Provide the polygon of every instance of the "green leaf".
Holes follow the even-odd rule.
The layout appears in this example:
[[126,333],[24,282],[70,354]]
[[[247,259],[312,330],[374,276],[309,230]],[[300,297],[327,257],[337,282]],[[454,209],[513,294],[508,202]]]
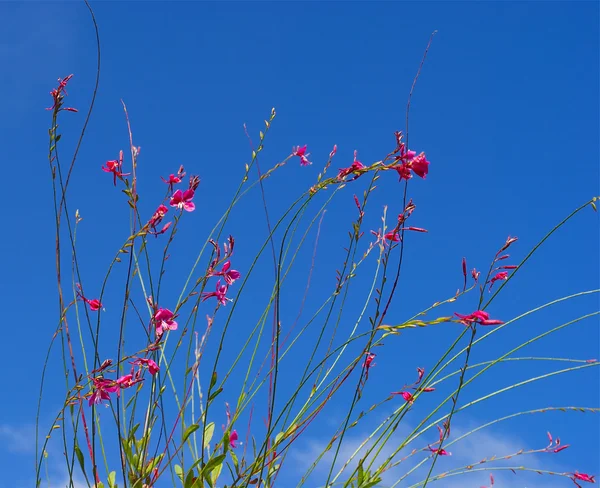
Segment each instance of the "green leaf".
[[198,424],[194,424],[190,426],[184,431],[182,442],[186,442],[190,435],[194,432],[199,429],[200,426]]
[[217,380],[217,374],[215,370],[212,375],[209,387],[209,389],[213,389],[211,388],[216,384]]
[[222,465],[223,461],[225,460],[226,456],[225,454],[220,454],[210,459],[207,463],[202,469],[202,476],[207,475],[213,471],[213,470]]
[[184,488],[191,488],[194,482],[193,480],[195,476],[195,474],[194,470],[190,470],[187,475],[185,479],[184,486]]
[[116,487],[115,486],[116,472],[114,471],[112,471],[108,476],[108,484],[110,488]]
[[206,426],[204,430],[204,446],[205,450],[209,446],[213,436],[215,428],[215,424],[216,423],[212,422],[207,425]]
[[75,444],[74,448],[78,461],[83,472],[85,475],[85,468],[84,457],[82,452],[78,445],[79,444]]
[[174,464],[174,470],[176,475],[181,481],[183,484],[183,474],[184,476],[183,470],[181,466],[176,464],[175,466]]
[[217,397],[223,390],[223,388],[219,388],[210,395],[208,401],[209,403]]

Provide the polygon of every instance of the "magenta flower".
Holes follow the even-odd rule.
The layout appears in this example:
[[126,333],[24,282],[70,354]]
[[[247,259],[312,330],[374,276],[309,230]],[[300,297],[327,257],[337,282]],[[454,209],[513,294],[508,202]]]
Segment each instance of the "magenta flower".
[[[344,168],[339,169],[337,178],[340,180],[344,179],[348,175],[355,172],[360,171],[366,167],[357,159],[357,152],[355,149],[354,154],[354,161],[350,167]],[[352,180],[358,178],[361,174],[357,174]]]
[[110,393],[119,393],[119,385],[114,381],[102,378],[103,377],[97,377],[93,379],[93,391],[88,401],[89,407],[93,404],[98,404],[102,402],[102,400],[110,400]]
[[123,158],[123,154],[121,150],[119,160],[112,160],[105,162],[106,166],[102,166],[101,169],[105,172],[113,174],[113,180],[115,187],[116,185],[117,178],[122,179],[123,176],[127,176],[132,173],[123,173],[122,170]]
[[102,306],[101,302],[97,299],[87,299],[81,292],[81,287],[79,283],[76,284],[77,290],[77,294],[78,298],[87,303],[91,311],[96,311],[101,310]]
[[300,162],[301,166],[307,166],[312,164],[308,159],[308,155],[309,157],[310,153],[306,153],[307,148],[307,144],[302,147],[298,146],[292,148],[292,154],[293,156],[297,156],[300,158]]
[[464,315],[457,313],[453,313],[462,320],[459,321],[467,326],[476,323],[486,326],[489,325],[499,325],[505,322],[498,320],[490,319],[488,313],[484,311],[478,310],[469,315]]
[[231,448],[235,448],[237,447],[236,443],[238,440],[238,435],[236,430],[233,430],[230,435],[229,440],[230,446]]
[[373,362],[376,356],[376,354],[370,352],[368,353],[364,363],[365,373],[366,378],[368,378],[368,376],[370,368],[375,366],[376,364]]
[[204,292],[203,294],[202,301],[206,301],[208,299],[212,297],[216,297],[218,302],[224,306],[226,305],[227,301],[232,301],[232,299],[225,297],[228,290],[228,285],[220,285],[221,281],[218,279],[216,286],[216,292]]
[[399,242],[401,239],[399,233],[394,231],[390,231],[384,235],[385,239],[386,239],[392,242]]
[[78,112],[76,108],[68,107],[62,108],[62,102],[65,96],[68,95],[66,91],[66,86],[69,81],[73,76],[73,74],[70,74],[62,80],[60,78],[58,79],[59,83],[58,87],[50,92],[54,102],[52,106],[45,110],[51,110],[58,109],[58,111],[63,110],[74,112]]
[[440,456],[450,456],[451,454],[451,453],[442,448],[439,448],[435,449],[430,446],[428,446],[429,450],[433,453],[435,453]]
[[411,172],[410,174],[410,169],[407,163],[404,162],[400,164],[392,167],[398,172],[398,173],[400,181],[404,179],[404,180],[408,180],[413,177],[412,176]]
[[412,394],[410,392],[406,391],[401,391],[399,392],[393,392],[390,394],[395,395],[401,395],[404,399],[406,402],[411,404],[414,402],[414,398]]
[[177,330],[178,325],[176,321],[173,320],[174,315],[169,309],[159,308],[154,316],[156,335],[160,338],[166,330]]
[[212,272],[209,276],[223,276],[223,277],[228,286],[232,284],[241,276],[240,272],[236,270],[230,269],[231,265],[230,261],[226,261],[223,265],[221,271],[217,272]]
[[503,280],[507,280],[508,278],[508,273],[507,271],[503,271],[498,273],[493,277],[491,278],[490,282],[490,286],[489,290],[491,291],[493,285],[496,281]]
[[138,366],[143,366],[147,367],[151,375],[154,375],[159,372],[160,368],[159,367],[154,360],[147,358],[137,358],[136,360],[131,363]]
[[428,173],[428,167],[430,163],[426,158],[424,151],[417,156],[410,160],[409,164],[410,168],[413,172],[419,176],[424,179]]
[[195,204],[191,201],[194,196],[194,190],[189,189],[184,192],[180,190],[176,191],[171,198],[170,203],[170,207],[177,207],[181,210],[182,209],[191,212],[195,210]]
[[172,186],[181,182],[181,178],[178,177],[173,174],[169,174],[169,179],[167,180],[162,177],[161,176],[162,181],[171,186]]
[[580,473],[576,471],[573,475],[572,479],[574,483],[578,486],[580,486],[577,482],[576,480],[583,481],[591,483],[595,483],[595,475],[589,475],[584,473]]

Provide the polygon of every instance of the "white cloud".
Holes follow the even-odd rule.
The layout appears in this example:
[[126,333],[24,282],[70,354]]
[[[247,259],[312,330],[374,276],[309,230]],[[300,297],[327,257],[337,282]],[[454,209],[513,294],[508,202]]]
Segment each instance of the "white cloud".
[[29,425],[15,427],[7,424],[0,424],[0,440],[2,440],[1,445],[10,452],[17,453],[32,453],[35,449],[35,430],[33,426]]

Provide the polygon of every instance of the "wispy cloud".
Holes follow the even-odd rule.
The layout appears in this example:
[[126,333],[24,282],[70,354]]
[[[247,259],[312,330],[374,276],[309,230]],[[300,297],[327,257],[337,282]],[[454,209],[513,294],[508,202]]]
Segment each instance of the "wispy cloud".
[[14,426],[6,424],[0,424],[0,439],[2,448],[13,453],[22,453],[26,454],[34,452],[35,448],[35,431],[34,427],[30,425],[18,426]]

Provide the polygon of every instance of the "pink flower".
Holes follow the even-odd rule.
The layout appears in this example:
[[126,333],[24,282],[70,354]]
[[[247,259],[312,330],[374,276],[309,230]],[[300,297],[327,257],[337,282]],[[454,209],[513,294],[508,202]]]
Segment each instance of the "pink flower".
[[181,178],[178,177],[173,174],[169,174],[169,179],[167,180],[162,177],[161,176],[162,181],[168,184],[172,187],[175,184],[177,184],[181,182]]
[[[357,152],[355,149],[354,154],[354,161],[351,166],[345,168],[341,168],[338,172],[338,179],[341,180],[351,173],[359,171],[365,168],[365,167],[361,162],[357,160]],[[357,174],[353,179],[359,178],[360,174]]]
[[430,446],[428,446],[429,450],[433,453],[437,453],[437,455],[442,456],[449,456],[452,454],[443,449],[444,448],[439,448],[435,449]]
[[97,299],[87,299],[81,292],[81,287],[79,283],[76,284],[78,298],[87,303],[91,311],[96,311],[101,310],[102,306],[101,302]]
[[212,297],[216,297],[218,302],[224,306],[226,305],[227,301],[232,301],[232,299],[225,297],[228,290],[228,285],[220,285],[221,281],[218,279],[216,286],[216,292],[204,292],[203,294],[202,301],[206,301],[207,299]]
[[399,242],[401,239],[399,233],[394,231],[390,231],[392,232],[389,232],[384,235],[385,239],[386,239],[392,242]]
[[62,102],[65,96],[68,95],[66,91],[66,86],[69,81],[73,76],[72,73],[62,80],[60,78],[58,79],[59,83],[58,87],[50,92],[53,99],[53,105],[45,110],[52,110],[57,109],[57,111],[64,110],[72,112],[78,112],[78,110],[70,107],[62,108]]
[[490,286],[489,290],[491,291],[491,289],[493,285],[496,281],[503,280],[507,280],[508,278],[508,272],[504,271],[498,273],[493,277],[491,278],[490,282]]
[[489,315],[487,312],[478,310],[469,315],[462,315],[458,313],[453,314],[459,317],[464,325],[468,326],[474,323],[478,323],[485,326],[488,325],[499,325],[505,323],[499,320],[489,319]]
[[410,169],[416,174],[422,178],[425,179],[428,172],[428,167],[430,163],[426,158],[424,151],[417,156],[409,162]]
[[238,435],[236,430],[233,430],[230,435],[229,440],[230,446],[231,448],[235,448],[237,447],[236,443],[238,440]]
[[121,150],[119,160],[112,160],[105,162],[106,166],[102,166],[101,169],[105,172],[113,174],[113,180],[115,187],[116,185],[117,178],[122,179],[123,176],[127,176],[132,173],[123,173],[122,170],[123,158],[123,154]]
[[154,316],[156,335],[160,338],[166,330],[177,330],[178,325],[176,321],[173,320],[174,315],[169,309],[159,308]]
[[223,277],[228,286],[232,284],[241,276],[240,272],[236,270],[230,269],[231,265],[230,261],[226,261],[223,265],[221,271],[217,272],[212,272],[209,276],[223,276]]
[[132,362],[132,364],[140,366],[146,366],[151,375],[154,375],[160,371],[160,369],[154,360],[147,358],[137,358],[136,360]]
[[110,400],[110,396],[109,393],[119,393],[119,385],[114,381],[106,379],[102,377],[94,377],[93,380],[93,391],[88,401],[89,407],[93,404],[98,404],[102,402],[102,400]]
[[414,402],[414,398],[412,394],[410,392],[406,391],[401,391],[399,392],[393,392],[390,394],[395,395],[401,395],[404,399],[407,402],[412,404]]
[[404,162],[400,164],[392,167],[398,172],[398,173],[400,181],[404,179],[404,180],[408,180],[413,177],[412,176],[411,172],[410,174],[410,169],[407,163]]
[[170,226],[171,226],[172,222],[169,222],[163,226],[163,228],[158,232],[157,227],[163,219],[165,215],[168,211],[168,209],[165,205],[161,204],[157,209],[150,219],[147,224],[151,228],[150,233],[157,236],[167,231]]
[[176,191],[171,198],[170,203],[170,207],[177,207],[181,210],[182,209],[191,212],[195,210],[195,204],[191,201],[194,196],[194,190],[189,189],[184,192],[180,190]]
[[307,144],[302,147],[298,146],[292,148],[292,154],[293,156],[297,156],[300,158],[300,162],[301,166],[307,166],[312,164],[308,159],[308,155],[309,157],[310,153],[306,153],[307,148]]
[[580,486],[575,480],[583,481],[591,483],[595,483],[595,475],[589,475],[584,473],[580,473],[576,471],[577,472],[573,473],[573,477],[572,479],[577,486]]
[[373,362],[376,356],[376,354],[370,352],[368,353],[364,363],[365,373],[366,377],[368,378],[369,371],[371,367],[375,366],[377,364],[373,363]]

